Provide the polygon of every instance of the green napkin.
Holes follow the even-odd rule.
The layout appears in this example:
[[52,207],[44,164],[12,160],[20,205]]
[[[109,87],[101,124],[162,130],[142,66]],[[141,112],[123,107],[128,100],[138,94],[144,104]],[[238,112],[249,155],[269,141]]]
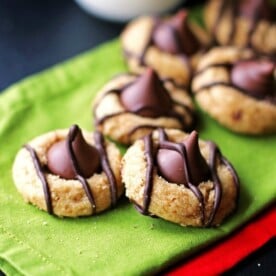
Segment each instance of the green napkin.
[[200,112],[200,138],[211,139],[218,143],[223,153],[232,163],[237,170],[241,181],[241,195],[238,211],[220,227],[207,229],[185,228],[163,220],[140,215],[126,199],[120,200],[117,208],[93,217],[74,219],[58,218],[25,203],[13,185],[11,170],[14,157],[19,148],[31,138],[57,128],[67,128],[75,122],[87,130],[92,130],[91,102],[99,88],[113,75],[126,70],[121,54],[119,42],[115,40],[44,72],[28,78],[12,86],[0,96],[0,166],[1,170],[0,187],[0,267],[8,275],[133,275],[157,272],[180,259],[202,249],[213,242],[229,234],[275,200],[276,188],[276,136],[250,137],[231,133]]

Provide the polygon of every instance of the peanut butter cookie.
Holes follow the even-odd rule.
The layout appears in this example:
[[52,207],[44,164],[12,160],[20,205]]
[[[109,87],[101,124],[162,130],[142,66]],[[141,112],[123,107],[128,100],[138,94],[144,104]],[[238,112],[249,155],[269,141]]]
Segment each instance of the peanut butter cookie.
[[82,132],[78,126],[74,125],[69,130],[56,130],[37,137],[24,146],[18,153],[15,159],[13,167],[13,175],[14,183],[26,202],[30,202],[39,208],[57,216],[75,217],[93,215],[103,211],[112,206],[115,206],[117,200],[122,194],[124,189],[121,181],[120,170],[121,155],[113,143],[105,141],[100,133],[94,133]]
[[104,86],[93,103],[94,116],[96,127],[99,131],[117,141],[124,144],[129,144],[152,131],[154,129],[159,127],[176,128],[187,130],[191,128],[194,123],[194,109],[191,97],[187,91],[177,85],[172,81],[168,80],[163,82],[159,79],[157,75],[152,69],[148,68],[141,76],[137,76],[129,74],[119,75],[117,76]]
[[236,132],[250,134],[255,134],[276,133],[276,97],[275,74],[275,62],[267,58],[256,57],[250,50],[244,50],[231,47],[220,47],[211,49],[202,59],[199,64],[192,83],[192,87],[195,97],[201,108],[220,123],[230,129]]
[[227,160],[223,157],[218,148],[213,142],[198,140],[198,135],[194,130],[190,135],[179,130],[167,129],[159,129],[141,139],[136,141],[127,151],[122,161],[122,178],[126,188],[126,195],[135,205],[138,211],[145,215],[157,216],[169,221],[185,226],[196,226],[198,227],[220,225],[223,219],[236,209],[239,187],[239,180],[233,168]]

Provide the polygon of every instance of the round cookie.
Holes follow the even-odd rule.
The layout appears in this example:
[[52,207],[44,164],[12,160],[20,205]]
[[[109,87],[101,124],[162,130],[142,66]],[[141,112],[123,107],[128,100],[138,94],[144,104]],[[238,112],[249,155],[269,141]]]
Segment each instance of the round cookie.
[[198,140],[198,136],[195,131],[190,134],[177,130],[170,129],[159,129],[141,139],[136,141],[127,151],[122,160],[122,178],[126,188],[126,196],[135,204],[138,211],[145,215],[157,216],[169,221],[185,226],[195,226],[199,227],[220,225],[223,219],[236,209],[239,190],[239,181],[236,173],[230,164],[221,154],[214,142]]
[[221,45],[234,45],[240,47],[253,47],[258,52],[274,56],[276,56],[276,25],[275,21],[276,7],[271,4],[268,0],[261,1],[257,0],[242,0],[238,1],[216,0],[210,0],[205,9],[204,16],[206,25],[214,40]]
[[125,29],[121,35],[121,41],[124,54],[130,70],[135,73],[142,73],[146,67],[150,67],[157,71],[158,75],[164,79],[172,79],[177,83],[185,87],[189,86],[190,81],[192,74],[192,70],[199,56],[199,51],[203,42],[200,42],[197,29],[186,19],[188,14],[186,10],[181,10],[176,14],[167,18],[149,17],[141,17],[131,22]]
[[119,151],[113,143],[104,140],[102,135],[97,132],[94,133],[82,132],[77,125],[73,125],[70,129],[53,131],[37,137],[31,141],[21,149],[16,156],[13,166],[13,177],[16,187],[23,197],[26,202],[31,203],[41,209],[58,216],[73,217],[93,215],[103,211],[115,205],[117,200],[122,194],[124,190],[121,180],[120,173],[120,168],[121,156]]
[[272,133],[276,132],[276,102],[275,79],[275,62],[268,59],[257,57],[249,50],[244,50],[231,47],[218,47],[211,50],[202,58],[199,64],[192,83],[192,89],[196,99],[202,109],[224,126],[236,132],[250,134],[259,134]]
[[98,95],[93,103],[94,118],[96,127],[99,131],[108,136],[114,140],[124,144],[129,144],[152,131],[154,129],[160,127],[184,129],[188,130],[194,125],[194,109],[191,97],[187,91],[177,85],[172,81],[168,80],[161,82],[157,75],[152,69],[148,68],[141,76],[126,74],[118,75],[105,85]]

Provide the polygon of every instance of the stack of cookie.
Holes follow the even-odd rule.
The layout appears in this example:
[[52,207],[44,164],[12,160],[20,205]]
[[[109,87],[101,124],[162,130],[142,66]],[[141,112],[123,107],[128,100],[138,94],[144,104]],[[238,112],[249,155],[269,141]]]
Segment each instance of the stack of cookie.
[[[260,47],[259,41],[264,32],[274,33],[276,28],[270,21],[271,17],[257,11],[265,9],[259,1],[245,1],[233,2],[212,0],[206,7],[206,23],[211,37],[208,41],[188,20],[188,13],[185,9],[167,18],[153,17],[144,17],[136,19],[127,26],[121,36],[122,47],[130,72],[118,75],[108,82],[99,92],[93,103],[93,114],[96,130],[93,135],[82,130],[74,124],[69,130],[59,130],[37,137],[21,149],[16,157],[13,169],[14,182],[25,200],[52,214],[74,217],[96,214],[116,205],[118,199],[124,192],[140,213],[144,215],[156,216],[183,226],[215,226],[236,209],[239,190],[239,179],[234,169],[213,142],[200,140],[196,128],[196,110],[193,103],[193,94],[200,107],[225,126],[237,132],[256,134],[276,132],[275,62],[272,57],[275,53],[275,35],[269,38],[266,47]],[[114,143],[104,139],[104,135],[129,147],[122,158]],[[247,35],[248,41],[240,41],[241,33],[242,29]],[[226,31],[219,28],[227,28],[229,36],[227,43],[224,36]],[[241,24],[244,28],[228,26]]]

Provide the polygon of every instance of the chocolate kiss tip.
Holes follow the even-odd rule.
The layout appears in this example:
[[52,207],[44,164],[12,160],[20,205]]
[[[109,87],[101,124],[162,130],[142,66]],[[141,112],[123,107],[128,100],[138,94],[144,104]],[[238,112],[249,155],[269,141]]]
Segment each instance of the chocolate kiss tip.
[[187,164],[190,170],[190,175],[192,183],[196,185],[203,181],[207,179],[209,175],[209,168],[207,164],[200,151],[198,139],[198,134],[196,131],[192,131],[190,135],[182,142],[185,146],[187,154],[188,164]]
[[77,125],[73,125],[69,130],[67,140],[63,140],[52,145],[47,153],[48,167],[51,172],[62,177],[66,179],[75,179],[77,175],[76,168],[73,164],[73,159],[70,152],[69,153],[68,143],[72,145],[73,154],[76,160],[77,166],[80,172],[81,176],[88,178],[96,172],[100,165],[100,157],[98,152],[96,148],[86,142],[79,127]]
[[149,67],[148,67],[145,72],[148,74],[155,74],[155,72],[153,68]]
[[255,66],[259,66],[259,71],[264,75],[273,75],[273,71],[275,70],[275,66],[276,64],[272,63],[274,62],[266,61],[261,62],[260,64],[256,64]]
[[174,16],[180,19],[185,20],[186,19],[188,15],[188,11],[184,9],[181,10]]
[[143,75],[145,78],[152,79],[156,79],[154,78],[158,79],[158,77],[155,71],[150,67],[148,67]]
[[194,130],[193,130],[188,137],[188,139],[198,140],[198,132]]
[[200,153],[198,142],[198,133],[196,131],[192,131],[189,135],[183,142],[185,146],[187,153],[188,158],[193,155],[197,157],[199,157]]

